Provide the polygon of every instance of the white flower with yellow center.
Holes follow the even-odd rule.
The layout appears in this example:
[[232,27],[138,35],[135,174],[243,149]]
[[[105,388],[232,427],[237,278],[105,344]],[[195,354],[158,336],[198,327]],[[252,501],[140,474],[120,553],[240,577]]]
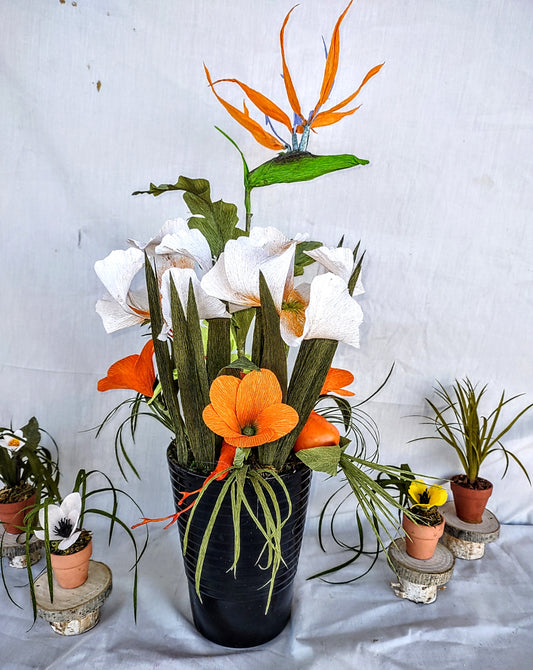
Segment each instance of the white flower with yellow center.
[[3,433],[0,437],[0,446],[1,446],[14,453],[24,446],[25,442],[22,430],[17,430],[11,433],[7,432]]

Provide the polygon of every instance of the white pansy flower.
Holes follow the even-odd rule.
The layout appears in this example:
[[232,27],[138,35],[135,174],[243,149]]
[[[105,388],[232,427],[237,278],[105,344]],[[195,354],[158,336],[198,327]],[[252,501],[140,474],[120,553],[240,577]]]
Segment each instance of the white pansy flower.
[[106,258],[95,263],[95,271],[109,293],[96,303],[96,311],[101,316],[105,330],[110,333],[123,328],[142,323],[150,318],[146,288],[138,291],[131,290],[131,285],[136,275],[144,266],[144,255],[142,251],[133,247],[126,250],[116,250],[110,253]]
[[7,432],[3,433],[0,437],[0,446],[5,448],[9,451],[14,453],[24,446],[25,442],[22,430],[17,430],[13,432]]
[[171,286],[170,279],[172,279],[184,311],[186,313],[188,302],[189,287],[191,280],[197,306],[199,319],[226,318],[230,317],[223,302],[204,291],[194,270],[186,268],[171,268],[163,274],[161,285],[161,295],[164,324],[158,339],[165,340],[172,327],[171,306]]
[[[49,541],[59,541],[58,549],[62,551],[67,549],[74,544],[80,535],[81,530],[77,530],[78,523],[81,511],[81,497],[79,492],[73,492],[65,497],[60,506],[56,505],[48,505],[47,509]],[[35,535],[38,539],[45,540],[45,508],[41,508],[39,512],[39,522],[43,530],[36,530]]]

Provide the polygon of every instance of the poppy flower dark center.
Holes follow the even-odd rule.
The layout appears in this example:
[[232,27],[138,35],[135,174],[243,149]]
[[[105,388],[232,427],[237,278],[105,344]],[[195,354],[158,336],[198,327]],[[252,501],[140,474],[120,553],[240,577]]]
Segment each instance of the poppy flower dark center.
[[420,496],[419,503],[422,504],[429,504],[430,500],[428,489],[426,489]]
[[70,520],[66,518],[61,518],[57,523],[54,528],[54,533],[58,536],[65,538],[69,538],[72,533],[73,528],[73,524]]
[[248,436],[253,436],[257,434],[257,430],[255,426],[253,425],[247,425],[242,428],[242,434]]

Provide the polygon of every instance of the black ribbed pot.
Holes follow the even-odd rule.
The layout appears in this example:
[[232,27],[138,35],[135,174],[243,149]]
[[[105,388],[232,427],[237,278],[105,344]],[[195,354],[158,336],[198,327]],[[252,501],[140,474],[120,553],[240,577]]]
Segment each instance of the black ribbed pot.
[[[290,618],[294,582],[304,530],[312,471],[302,464],[281,477],[289,492],[292,504],[292,513],[282,530],[281,545],[283,559],[276,576],[270,605],[267,612],[269,570],[263,570],[256,564],[264,546],[264,538],[243,506],[241,513],[240,532],[241,552],[235,575],[229,570],[234,561],[234,534],[231,501],[228,492],[217,517],[209,543],[203,567],[200,585],[201,602],[195,590],[195,572],[199,548],[214,505],[224,481],[213,481],[195,508],[184,560],[194,624],[199,632],[208,639],[222,646],[244,648],[262,644],[274,638],[283,630]],[[171,444],[167,453],[173,495],[177,512],[180,492],[200,489],[206,478],[182,467],[176,462]],[[262,511],[253,487],[248,481],[245,486],[245,494],[255,515],[263,522]],[[269,482],[276,493],[282,517],[286,516],[288,507],[285,495],[273,477]],[[177,521],[182,548],[189,512],[185,512]]]

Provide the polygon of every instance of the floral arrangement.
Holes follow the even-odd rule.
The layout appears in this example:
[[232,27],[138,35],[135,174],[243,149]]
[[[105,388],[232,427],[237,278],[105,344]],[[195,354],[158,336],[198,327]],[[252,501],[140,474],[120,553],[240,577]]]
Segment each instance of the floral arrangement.
[[[251,171],[236,142],[223,133],[240,153],[244,171],[245,226],[238,227],[237,206],[221,201],[212,201],[208,181],[181,176],[175,184],[151,185],[147,192],[155,196],[180,190],[192,216],[167,221],[155,236],[146,241],[129,240],[130,248],[114,251],[95,264],[95,270],[108,292],[95,306],[108,333],[135,325],[147,327],[151,336],[139,352],[115,362],[97,386],[100,391],[129,388],[138,394],[110,412],[104,424],[125,404],[131,410],[127,419],[120,424],[115,443],[117,457],[132,466],[122,435],[127,425],[134,436],[139,415],[149,413],[166,426],[173,435],[173,456],[181,466],[207,476],[204,485],[196,491],[184,491],[177,512],[161,518],[142,520],[174,522],[187,511],[192,520],[196,505],[215,481],[223,482],[203,544],[204,552],[218,509],[226,496],[232,500],[234,519],[240,519],[241,509],[249,508],[244,485],[250,481],[262,502],[272,496],[271,479],[284,488],[281,475],[302,463],[316,471],[343,475],[378,538],[387,522],[395,523],[389,506],[400,507],[396,500],[370,476],[367,469],[398,475],[400,468],[386,467],[366,457],[361,427],[347,397],[354,394],[344,387],[354,382],[351,372],[331,367],[339,342],[358,348],[362,311],[356,297],[364,291],[360,279],[364,253],[344,246],[329,247],[302,234],[290,238],[274,226],[251,226],[251,191],[257,187],[312,179],[332,171],[369,163],[352,155],[314,156],[307,151],[311,131],[337,122],[360,108],[345,109],[382,66],[373,67],[353,94],[325,110],[339,65],[340,27],[351,1],[336,23],[327,55],[323,79],[317,103],[308,116],[303,114],[285,57],[284,31],[293,9],[287,14],[280,33],[283,80],[294,120],[263,94],[236,79],[213,80],[206,66],[205,71],[210,88],[229,114],[264,147],[281,153]],[[281,560],[279,538],[284,523],[276,509],[262,503],[265,521],[253,518],[265,537],[271,557],[272,583]],[[266,129],[251,117],[245,103],[243,112],[220,96],[217,90],[223,82],[234,83],[266,119]],[[235,523],[235,568],[240,550],[239,523]],[[274,121],[290,132],[290,140],[282,140],[274,127]],[[335,408],[320,410],[326,397]],[[292,366],[287,363],[290,350],[296,351]],[[202,570],[198,561],[197,590]]]

